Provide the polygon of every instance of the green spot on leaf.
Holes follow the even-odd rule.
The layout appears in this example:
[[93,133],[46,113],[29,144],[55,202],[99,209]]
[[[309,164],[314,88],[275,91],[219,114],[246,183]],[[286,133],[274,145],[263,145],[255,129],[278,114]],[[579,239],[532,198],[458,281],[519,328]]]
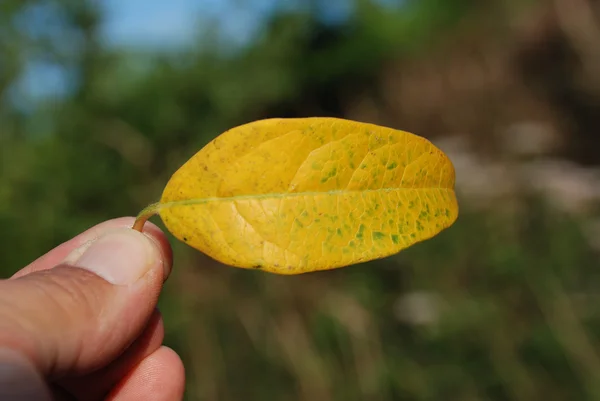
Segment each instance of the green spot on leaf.
[[384,233],[375,231],[372,233],[372,237],[374,241],[380,241],[386,237],[386,235]]
[[366,227],[362,224],[360,224],[358,233],[356,234],[356,238],[360,240],[362,240],[364,236],[364,231]]

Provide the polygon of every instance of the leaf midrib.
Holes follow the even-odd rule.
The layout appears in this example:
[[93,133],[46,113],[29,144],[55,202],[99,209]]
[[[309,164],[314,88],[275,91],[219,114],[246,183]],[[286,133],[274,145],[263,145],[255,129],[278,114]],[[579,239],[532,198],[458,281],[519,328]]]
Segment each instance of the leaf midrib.
[[322,191],[314,191],[291,193],[275,193],[244,195],[239,195],[227,197],[215,197],[187,199],[165,202],[158,202],[156,205],[157,209],[168,208],[178,206],[186,206],[204,204],[215,202],[229,202],[251,200],[276,199],[290,198],[311,196],[334,195],[338,195],[358,193],[390,192],[397,191],[414,191],[429,190],[454,191],[453,188],[433,187],[418,187],[416,188],[386,188],[363,190],[344,190]]

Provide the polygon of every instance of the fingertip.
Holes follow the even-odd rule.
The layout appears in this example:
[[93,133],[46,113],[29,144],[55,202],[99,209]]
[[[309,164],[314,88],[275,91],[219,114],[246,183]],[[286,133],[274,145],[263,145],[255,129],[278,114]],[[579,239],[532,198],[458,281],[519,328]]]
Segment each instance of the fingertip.
[[166,370],[168,371],[172,381],[173,386],[177,385],[176,387],[181,390],[181,394],[183,394],[185,379],[185,368],[181,357],[170,347],[163,345],[153,354],[156,360],[160,361],[160,365]]
[[181,358],[171,349],[165,346],[163,346],[145,359],[118,384],[107,398],[107,400],[114,401],[127,401],[142,400],[153,401],[182,400],[185,388],[185,370]]
[[147,236],[154,244],[158,249],[162,257],[164,274],[163,279],[165,282],[170,275],[172,269],[173,263],[173,255],[172,248],[168,239],[164,232],[157,226],[151,223],[150,224],[146,223],[143,230],[143,234]]
[[[169,276],[172,268],[173,260],[173,252],[168,238],[162,229],[154,223],[147,221],[144,225],[142,233],[151,239],[160,252],[163,261],[164,279],[165,281]],[[135,217],[128,216],[112,219],[100,224],[96,227],[99,231],[98,236],[112,228],[133,227],[135,221]]]
[[[136,218],[130,217],[121,217],[105,221],[94,226],[86,230],[80,234],[53,249],[13,275],[12,278],[17,278],[38,271],[50,269],[62,263],[77,249],[82,247],[86,244],[94,241],[112,230],[122,228],[132,228]],[[166,280],[171,271],[173,260],[173,255],[171,246],[165,233],[155,224],[151,222],[146,222],[143,230],[143,234],[150,238],[158,249],[162,257],[164,274],[164,280]]]

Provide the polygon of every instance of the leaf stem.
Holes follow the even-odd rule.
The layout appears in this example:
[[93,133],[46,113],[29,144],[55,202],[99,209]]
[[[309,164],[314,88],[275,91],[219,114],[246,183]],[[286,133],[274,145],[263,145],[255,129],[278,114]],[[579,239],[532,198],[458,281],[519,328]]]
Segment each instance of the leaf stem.
[[138,214],[134,223],[132,229],[142,232],[144,226],[147,220],[154,215],[157,214],[161,206],[161,202],[157,202],[150,205],[145,208]]

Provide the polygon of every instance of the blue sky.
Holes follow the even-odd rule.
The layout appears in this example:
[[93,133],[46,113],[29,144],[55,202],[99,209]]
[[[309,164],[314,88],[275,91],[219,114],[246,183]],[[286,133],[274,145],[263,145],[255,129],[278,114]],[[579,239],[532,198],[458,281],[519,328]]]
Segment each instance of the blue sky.
[[[104,12],[105,20],[102,29],[102,36],[106,45],[112,47],[128,47],[151,50],[165,50],[182,48],[194,41],[200,30],[209,20],[217,24],[220,34],[236,45],[242,45],[250,41],[276,7],[296,7],[300,4],[306,4],[304,0],[121,0],[99,0]],[[40,63],[31,63],[26,70],[16,88],[18,101],[26,103],[40,97],[59,95],[68,91],[69,75],[59,67]],[[334,22],[342,20],[351,13],[348,0],[322,0],[320,12],[322,18],[327,21]],[[377,0],[382,3],[393,4],[400,4],[403,0]],[[36,27],[29,25],[24,27],[35,31]]]
[[[193,40],[203,22],[209,20],[218,22],[220,32],[236,43],[244,43],[257,31],[275,8],[292,8],[307,4],[307,0],[174,0],[164,1],[156,0],[104,0],[102,4],[107,20],[103,30],[107,42],[113,45],[165,47],[167,48],[186,44]],[[332,23],[345,19],[352,11],[350,7],[351,1],[345,0],[321,0],[319,11],[321,18]],[[388,5],[399,4],[404,0],[375,0]]]
[[102,4],[105,12],[106,22],[103,31],[103,35],[107,43],[114,46],[128,46],[158,48],[168,48],[184,46],[194,39],[202,22],[210,20],[217,21],[220,29],[228,36],[235,40],[242,40],[249,37],[258,29],[269,12],[281,1],[273,0],[254,0],[250,2],[237,0],[171,0],[167,1],[137,0],[104,0]]
[[[202,24],[208,21],[216,22],[221,32],[234,43],[242,45],[252,38],[274,7],[283,2],[279,0],[253,0],[249,1],[229,0],[101,0],[100,4],[104,15],[104,21],[101,31],[105,45],[111,47],[121,47],[159,51],[183,48],[194,41]],[[70,76],[67,71],[58,66],[36,60],[29,63],[12,93],[11,99],[22,107],[27,108],[41,98],[59,96],[69,91]],[[41,29],[51,29],[52,25],[44,22],[53,10],[42,7],[28,12],[21,22],[22,28],[36,36]],[[236,7],[236,3],[252,5],[242,8]]]

